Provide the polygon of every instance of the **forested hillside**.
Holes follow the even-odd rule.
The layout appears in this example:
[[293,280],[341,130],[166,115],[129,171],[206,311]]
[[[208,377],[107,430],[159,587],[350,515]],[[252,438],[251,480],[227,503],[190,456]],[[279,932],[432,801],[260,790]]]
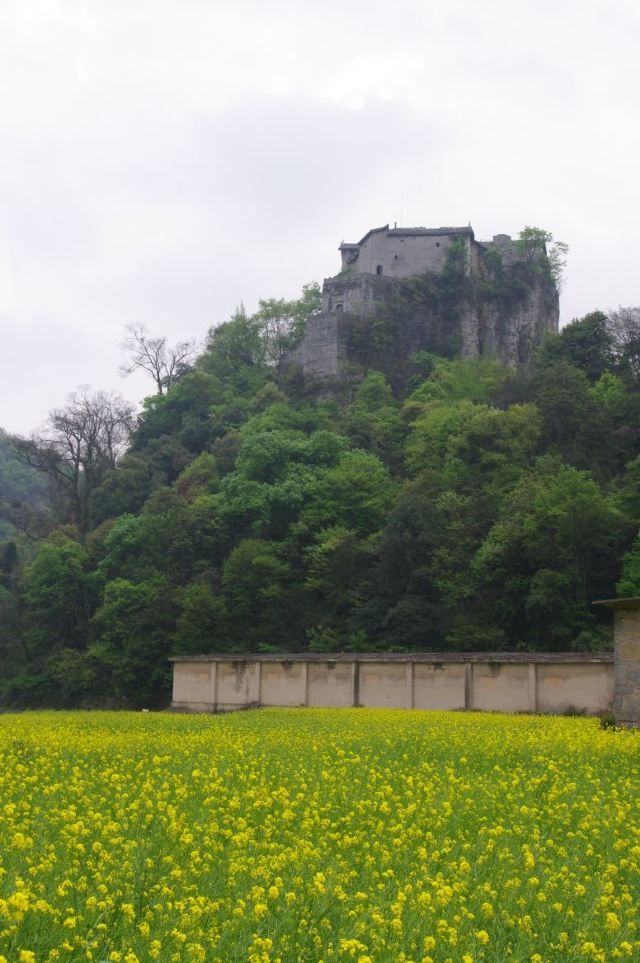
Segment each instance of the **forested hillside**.
[[7,434],[0,429],[0,543],[18,534],[20,530],[26,527],[32,528],[38,515],[46,510],[46,483],[41,474],[19,461],[16,457]]
[[361,371],[345,386],[344,401],[310,401],[295,372],[279,373],[278,361],[318,299],[313,285],[298,302],[265,301],[255,316],[243,312],[211,332],[203,352],[146,401],[136,425],[112,397],[100,396],[100,413],[111,431],[108,444],[98,430],[78,466],[65,461],[55,435],[70,417],[93,409],[96,396],[76,397],[43,439],[16,443],[22,461],[37,465],[50,483],[56,522],[31,561],[12,556],[3,567],[0,591],[0,659],[3,665],[2,698],[5,704],[76,704],[106,695],[133,705],[161,704],[168,698],[168,656],[174,652],[249,651],[596,649],[610,645],[609,616],[590,606],[593,599],[640,591],[640,481],[640,312],[632,310],[586,316],[545,341],[532,368],[508,369],[491,360],[469,361],[420,354],[406,390],[396,396],[378,370]]

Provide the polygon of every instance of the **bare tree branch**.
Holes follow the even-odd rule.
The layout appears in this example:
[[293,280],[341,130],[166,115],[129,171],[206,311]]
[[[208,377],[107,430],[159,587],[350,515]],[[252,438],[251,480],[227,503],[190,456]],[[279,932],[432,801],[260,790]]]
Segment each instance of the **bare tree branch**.
[[607,318],[607,328],[612,339],[618,364],[629,371],[635,379],[640,377],[640,306],[621,306],[616,310],[610,312]]
[[69,396],[66,407],[51,411],[43,431],[28,438],[13,437],[11,441],[16,457],[23,463],[45,474],[49,481],[59,516],[85,530],[88,520],[88,499],[107,471],[115,467],[118,457],[125,450],[135,423],[134,407],[116,394],[102,391],[91,392],[87,385]]
[[197,350],[195,341],[191,340],[179,342],[172,347],[168,345],[166,337],[151,337],[143,324],[127,325],[128,336],[121,345],[129,354],[129,361],[119,367],[120,375],[127,376],[138,370],[142,370],[149,374],[154,382],[157,393],[161,395],[172,386],[193,363]]

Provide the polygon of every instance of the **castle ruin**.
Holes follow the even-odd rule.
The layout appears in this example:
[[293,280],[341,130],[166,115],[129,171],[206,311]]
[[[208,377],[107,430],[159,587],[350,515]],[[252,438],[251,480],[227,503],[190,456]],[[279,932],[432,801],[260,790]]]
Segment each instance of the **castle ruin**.
[[386,321],[385,351],[396,359],[396,366],[405,367],[412,353],[422,351],[467,357],[492,356],[511,366],[528,363],[544,335],[558,331],[559,311],[558,291],[544,256],[538,264],[524,263],[518,244],[505,234],[495,235],[491,241],[476,241],[472,227],[401,228],[385,226],[368,231],[359,242],[339,245],[343,265],[339,274],[324,281],[322,292],[322,311],[309,319],[303,340],[286,360],[287,366],[300,365],[306,385],[323,389],[340,380],[355,367],[385,369],[384,360],[362,350],[369,326]]

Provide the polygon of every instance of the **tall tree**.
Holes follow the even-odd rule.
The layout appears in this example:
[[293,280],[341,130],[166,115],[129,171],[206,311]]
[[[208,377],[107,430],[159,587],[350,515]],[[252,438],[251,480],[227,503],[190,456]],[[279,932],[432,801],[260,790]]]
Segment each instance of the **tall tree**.
[[613,340],[609,327],[607,317],[602,311],[595,311],[571,322],[562,328],[559,334],[547,336],[540,347],[537,357],[538,366],[543,367],[562,361],[582,370],[591,382],[595,382],[608,370],[612,368],[614,359]]
[[536,227],[527,226],[519,233],[516,243],[516,248],[520,257],[527,267],[533,270],[547,269],[559,291],[563,284],[569,247],[565,242],[555,240],[550,232]]
[[609,313],[607,324],[614,346],[617,361],[622,370],[628,372],[635,379],[640,378],[640,306],[621,307]]
[[120,372],[124,377],[140,369],[150,375],[156,387],[157,394],[162,395],[192,366],[196,356],[196,344],[194,340],[181,341],[170,347],[165,337],[154,337],[148,334],[145,325],[141,324],[127,325],[128,335],[122,345],[129,355],[129,360],[120,367]]
[[318,283],[304,285],[301,297],[295,300],[273,299],[260,300],[258,312],[254,315],[263,343],[265,361],[268,366],[277,368],[284,356],[302,337],[308,318],[319,311],[321,306],[321,293]]
[[88,504],[92,492],[100,483],[108,470],[115,468],[119,456],[127,447],[135,422],[133,406],[118,395],[103,391],[92,392],[86,385],[69,396],[66,406],[50,413],[43,431],[27,439],[14,437],[12,441],[14,450],[21,461],[42,472],[47,476],[54,493],[58,513],[63,521],[70,521],[81,530],[86,530],[88,523]]

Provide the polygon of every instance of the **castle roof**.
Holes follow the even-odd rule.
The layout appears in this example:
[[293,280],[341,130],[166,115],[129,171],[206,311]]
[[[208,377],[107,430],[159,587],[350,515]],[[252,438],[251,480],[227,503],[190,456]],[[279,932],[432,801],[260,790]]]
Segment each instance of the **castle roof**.
[[470,225],[465,227],[443,226],[445,227],[431,228],[418,227],[414,228],[396,228],[388,230],[388,234],[396,236],[407,235],[457,235],[467,235],[474,236],[473,230]]
[[389,236],[397,237],[406,236],[469,236],[473,239],[475,235],[471,226],[460,227],[446,226],[435,228],[416,227],[412,228],[390,228],[388,223],[382,227],[374,228],[368,231],[358,243],[348,243],[342,242],[338,250],[356,250],[360,248],[372,234],[385,232]]

